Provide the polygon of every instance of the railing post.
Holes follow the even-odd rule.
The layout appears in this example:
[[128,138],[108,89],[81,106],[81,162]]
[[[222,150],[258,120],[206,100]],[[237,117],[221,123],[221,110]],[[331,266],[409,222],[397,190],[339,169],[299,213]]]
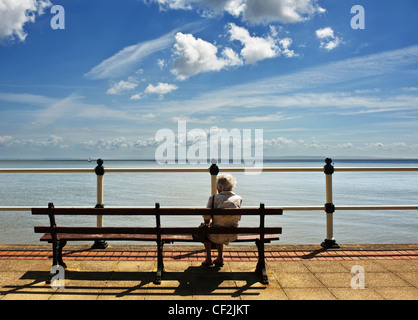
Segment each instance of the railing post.
[[159,210],[160,209],[160,205],[159,203],[155,203],[156,224],[157,234],[157,270],[156,277],[154,283],[157,284],[161,284],[161,280],[163,271],[164,271],[163,252],[163,246],[164,244],[161,238],[161,222]]
[[326,239],[320,244],[324,248],[339,248],[339,246],[336,242],[333,235],[333,214],[335,210],[335,207],[333,203],[332,188],[332,175],[334,172],[334,166],[331,164],[333,159],[327,158],[325,160],[326,165],[324,167],[324,171],[326,179],[326,199],[325,208],[326,216],[327,232]]
[[209,167],[209,171],[211,175],[211,195],[216,195],[217,193],[217,186],[216,184],[217,180],[217,176],[219,172],[219,168],[216,163],[217,163],[216,159],[212,159],[211,162],[212,163],[210,169]]
[[[97,166],[95,167],[95,171],[97,178],[97,203],[95,207],[96,208],[103,208],[103,179],[104,173],[103,160],[98,158],[97,162]],[[104,249],[109,245],[103,240],[96,240],[92,247],[94,249]],[[97,227],[103,227],[103,216],[101,215],[97,215]]]

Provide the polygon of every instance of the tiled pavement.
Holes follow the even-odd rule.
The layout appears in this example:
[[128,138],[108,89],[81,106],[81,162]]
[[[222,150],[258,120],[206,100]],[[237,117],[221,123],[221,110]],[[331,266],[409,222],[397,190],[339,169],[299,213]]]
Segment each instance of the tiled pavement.
[[266,246],[266,260],[269,285],[262,285],[254,271],[257,259],[255,246],[230,246],[225,252],[225,264],[222,268],[204,267],[199,264],[205,256],[201,246],[165,246],[164,258],[165,270],[161,285],[153,284],[156,267],[155,246],[110,246],[104,250],[92,250],[89,245],[67,246],[64,259],[69,267],[65,270],[63,288],[54,288],[44,283],[51,267],[51,252],[49,246],[30,246],[0,245],[0,300],[77,300],[128,300],[132,299],[145,300],[276,300],[301,300],[305,299],[346,300],[361,300],[365,299],[382,300],[418,300],[418,245],[342,245],[340,249],[325,250],[318,246]]

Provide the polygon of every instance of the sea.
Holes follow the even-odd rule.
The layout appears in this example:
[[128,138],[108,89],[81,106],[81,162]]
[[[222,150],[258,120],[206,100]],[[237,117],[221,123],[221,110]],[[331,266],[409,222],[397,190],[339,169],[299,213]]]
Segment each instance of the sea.
[[[138,173],[119,173],[105,172],[103,179],[103,206],[153,206],[158,202],[161,207],[169,206],[206,207],[210,194],[210,174],[205,172]],[[50,201],[56,206],[82,206],[95,207],[97,200],[97,178],[95,172],[87,173],[0,173],[0,207],[29,206],[47,206]],[[325,191],[325,174],[321,172],[263,172],[257,175],[249,175],[242,172],[233,172],[237,182],[234,192],[243,197],[243,206],[257,206],[262,202],[267,207],[298,206],[322,206],[326,202]],[[418,171],[408,172],[337,172],[333,173],[333,202],[336,206],[363,205],[418,205]],[[337,211],[333,214],[334,238],[338,244],[367,244],[418,243],[418,210]],[[280,226],[284,229],[278,244],[320,244],[326,237],[326,214],[322,211],[284,211],[282,216],[267,217],[266,226]],[[34,225],[49,225],[48,217],[32,215],[30,211],[0,211],[0,244],[40,244],[40,235],[34,233]],[[93,168],[97,165],[95,160],[0,160],[0,169],[9,168]],[[418,167],[418,159],[399,160],[379,159],[332,159],[335,167]],[[210,164],[160,164],[153,160],[104,160],[105,170],[111,168],[209,168]],[[112,216],[104,216],[103,226],[155,226],[155,217]],[[274,159],[264,160],[263,167],[308,167],[323,168],[325,159],[298,159]],[[60,217],[56,218],[59,225],[95,226],[97,222],[94,216]],[[201,217],[178,217],[162,217],[162,226],[199,226]],[[259,218],[246,216],[240,222],[240,226],[257,226]],[[232,167],[245,167],[241,165],[219,163],[219,167],[225,171]]]

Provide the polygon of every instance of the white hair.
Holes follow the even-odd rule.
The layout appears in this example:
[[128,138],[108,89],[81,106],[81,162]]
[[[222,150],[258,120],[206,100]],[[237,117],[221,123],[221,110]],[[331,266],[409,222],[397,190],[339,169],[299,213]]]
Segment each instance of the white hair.
[[230,174],[222,174],[217,177],[217,185],[222,186],[223,191],[232,191],[234,188],[236,183],[236,179]]

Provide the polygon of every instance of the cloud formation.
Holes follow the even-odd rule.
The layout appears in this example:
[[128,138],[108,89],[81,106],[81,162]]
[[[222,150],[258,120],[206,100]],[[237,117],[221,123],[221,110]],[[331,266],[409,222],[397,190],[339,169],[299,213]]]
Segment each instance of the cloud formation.
[[173,32],[170,32],[158,38],[143,42],[130,46],[124,48],[114,55],[106,59],[86,73],[85,76],[90,79],[97,79],[116,78],[125,74],[135,69],[144,58],[154,53],[169,47],[172,43]]
[[24,29],[24,25],[28,23],[34,23],[36,15],[41,15],[44,13],[44,9],[52,5],[49,0],[0,0],[0,42],[7,40],[11,41],[15,40],[23,42],[26,38],[27,34]]
[[342,41],[339,37],[335,35],[333,29],[329,27],[327,27],[320,29],[316,30],[316,36],[320,41],[320,47],[330,51],[336,48],[340,45]]
[[108,95],[109,94],[116,95],[123,93],[122,92],[136,88],[138,84],[135,80],[131,79],[127,81],[122,80],[113,84],[113,86],[107,90]]
[[[155,107],[164,112],[174,112],[178,114],[185,113],[190,114],[190,110],[197,112],[202,112],[209,109],[213,110],[237,106],[247,106],[253,108],[262,107],[319,106],[323,104],[325,106],[346,108],[352,112],[354,107],[375,109],[382,108],[389,108],[394,106],[411,107],[416,105],[416,100],[411,98],[411,95],[406,96],[402,90],[402,96],[396,96],[390,99],[388,97],[378,98],[356,94],[355,98],[336,92],[326,93],[322,92],[312,93],[312,90],[323,86],[334,85],[348,81],[355,81],[366,78],[377,77],[413,67],[418,63],[418,46],[412,46],[396,50],[392,50],[379,53],[332,62],[300,70],[293,73],[275,76],[273,77],[218,89],[214,91],[204,93],[197,97],[173,101],[166,105],[159,103]],[[410,92],[414,93],[417,91],[411,88]]]
[[153,2],[159,5],[160,10],[189,10],[196,9],[204,16],[211,16],[221,14],[225,12],[236,17],[242,17],[243,20],[258,24],[264,24],[272,22],[289,23],[297,23],[310,19],[313,15],[325,12],[325,10],[318,5],[316,0],[295,0],[291,1],[287,0],[143,0],[148,3]]
[[292,1],[284,0],[247,0],[243,16],[244,19],[254,23],[268,23],[272,22],[289,23],[296,23],[305,21],[316,14],[325,12],[326,11],[315,3],[318,1],[312,0],[296,0]]
[[178,87],[177,86],[172,84],[164,83],[159,82],[156,86],[149,84],[147,88],[145,89],[145,93],[149,93],[154,94],[164,95],[178,89]]
[[266,38],[256,37],[252,37],[247,29],[237,26],[233,23],[229,23],[229,32],[231,41],[236,40],[240,41],[243,46],[243,48],[240,53],[245,60],[247,64],[251,64],[263,59],[272,58],[278,56],[280,52],[279,48],[276,44],[275,40],[270,36]]
[[213,71],[218,71],[229,66],[234,66],[239,65],[242,63],[238,56],[229,48],[224,49],[219,58],[218,55],[218,48],[212,44],[199,38],[197,39],[191,34],[185,34],[178,32],[175,37],[174,52],[176,56],[171,72],[180,80],[184,80],[199,73]]
[[175,59],[171,70],[178,80],[185,80],[190,77],[204,72],[217,71],[231,67],[241,66],[245,64],[253,64],[262,60],[276,57],[280,55],[291,57],[297,56],[294,51],[289,49],[292,43],[292,39],[288,38],[281,39],[277,38],[277,32],[272,32],[272,34],[264,37],[251,36],[248,30],[233,23],[228,23],[227,30],[230,41],[239,41],[242,46],[239,54],[229,47],[224,47],[219,55],[217,46],[202,39],[196,38],[191,34],[177,33],[175,37],[176,41],[173,48]]
[[168,48],[174,43],[174,35],[181,29],[197,29],[202,28],[202,23],[198,22],[199,23],[193,23],[187,24],[181,28],[177,28],[156,39],[141,42],[131,46],[125,47],[114,55],[106,59],[86,73],[84,76],[89,79],[100,79],[117,78],[135,70],[142,61],[147,57],[155,53]]

